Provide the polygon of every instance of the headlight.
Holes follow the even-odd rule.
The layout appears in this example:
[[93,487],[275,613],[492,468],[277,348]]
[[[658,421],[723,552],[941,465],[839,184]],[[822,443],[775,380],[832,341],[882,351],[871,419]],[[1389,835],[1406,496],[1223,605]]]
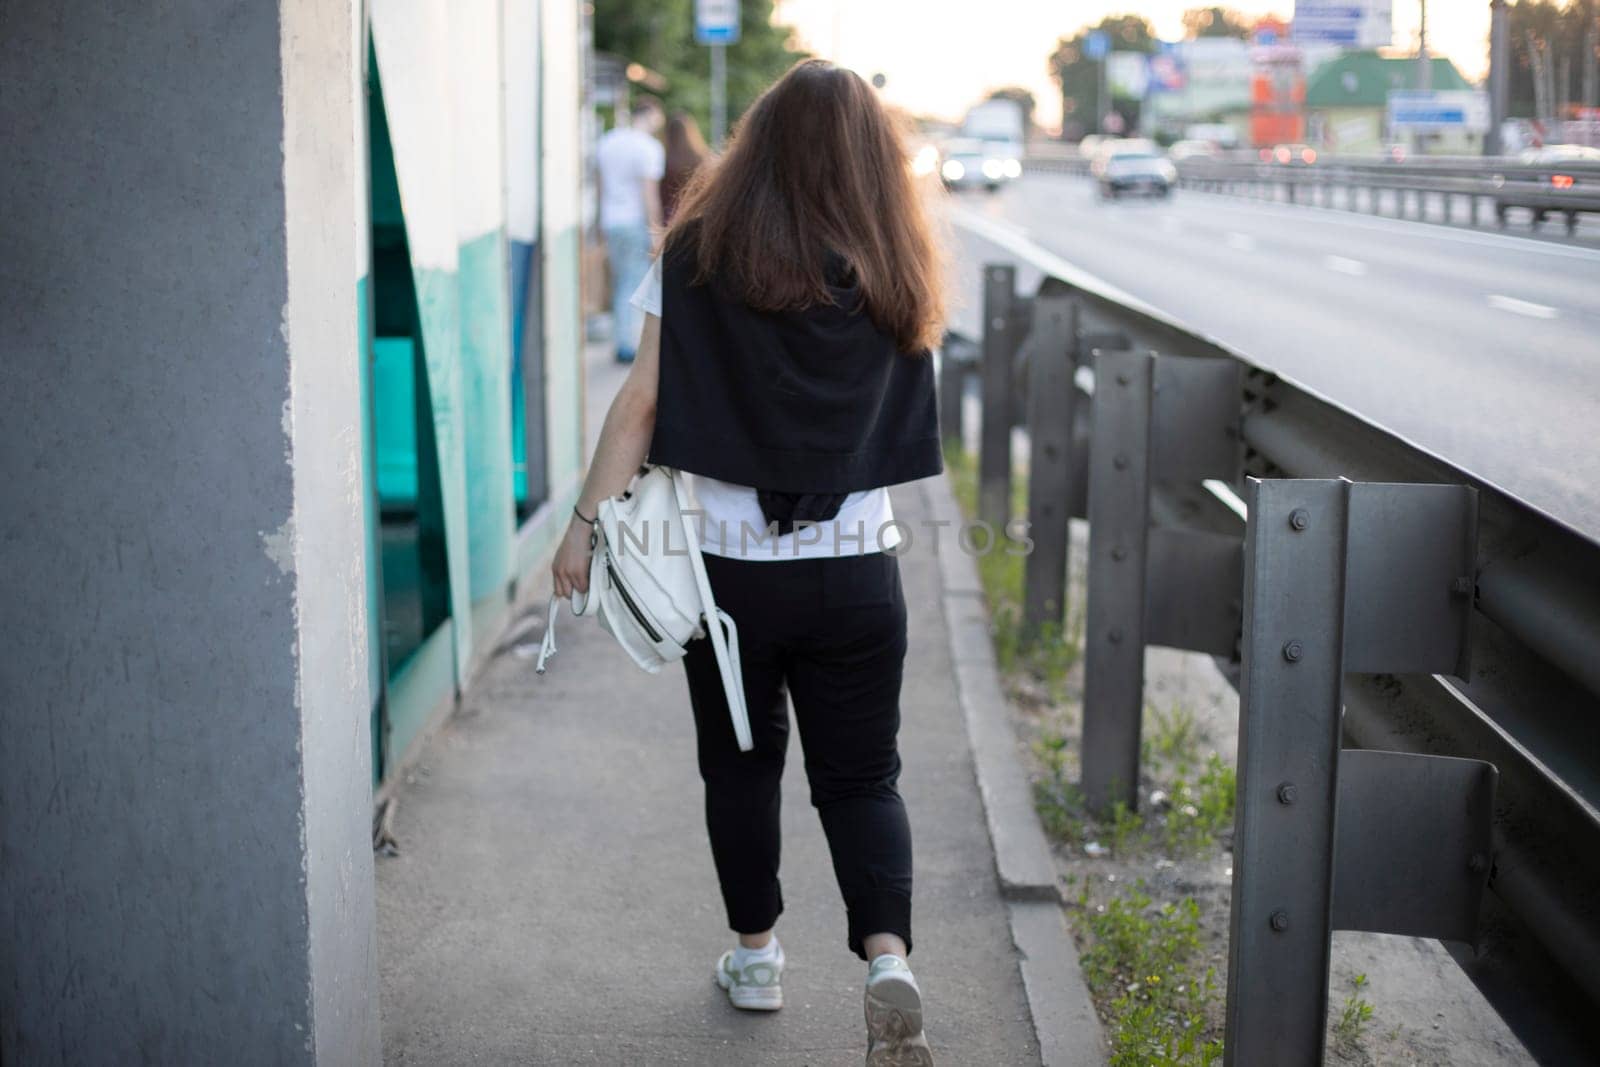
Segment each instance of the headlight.
[[1006,177],[1015,179],[1020,177],[1023,169],[1020,160],[1014,159],[1006,159],[1003,164],[1003,172]]
[[966,171],[962,163],[957,160],[952,159],[944,162],[941,169],[942,176],[949,181],[957,181],[964,177]]
[[1177,177],[1177,168],[1170,162],[1164,161],[1159,164],[1159,172],[1163,178],[1169,182],[1175,181]]
[[912,163],[913,173],[919,176],[923,176],[933,173],[938,167],[938,151],[933,145],[925,145],[917,153]]
[[985,159],[982,164],[982,171],[985,177],[991,180],[997,180],[1003,176],[1003,167],[1001,161],[996,159]]

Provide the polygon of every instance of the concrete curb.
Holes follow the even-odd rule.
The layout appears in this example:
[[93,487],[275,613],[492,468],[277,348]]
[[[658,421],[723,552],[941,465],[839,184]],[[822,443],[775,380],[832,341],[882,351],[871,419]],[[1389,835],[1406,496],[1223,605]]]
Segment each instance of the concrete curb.
[[946,477],[922,482],[932,520],[937,524],[937,553],[944,590],[942,599],[963,715],[996,862],[996,876],[1008,905],[1009,921],[1044,1067],[1079,1067],[1107,1062],[1100,1024],[1080,969],[1076,949],[1061,913],[1058,877],[1050,847],[1035,812],[1030,784],[1018,756],[1017,744],[990,639],[988,613],[975,560],[961,550],[957,533],[964,521]]

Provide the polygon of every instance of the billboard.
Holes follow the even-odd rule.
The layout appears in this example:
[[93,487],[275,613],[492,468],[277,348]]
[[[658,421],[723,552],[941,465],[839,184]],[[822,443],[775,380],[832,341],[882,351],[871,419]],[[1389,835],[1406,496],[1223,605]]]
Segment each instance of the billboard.
[[1112,52],[1107,58],[1107,81],[1113,98],[1143,100],[1149,83],[1148,59],[1144,53],[1132,52]]
[[1392,0],[1296,0],[1291,35],[1299,44],[1325,44],[1352,49],[1365,49],[1391,46],[1393,37]]
[[1485,133],[1490,125],[1490,104],[1487,92],[1475,90],[1392,90],[1387,97],[1387,117],[1390,131]]

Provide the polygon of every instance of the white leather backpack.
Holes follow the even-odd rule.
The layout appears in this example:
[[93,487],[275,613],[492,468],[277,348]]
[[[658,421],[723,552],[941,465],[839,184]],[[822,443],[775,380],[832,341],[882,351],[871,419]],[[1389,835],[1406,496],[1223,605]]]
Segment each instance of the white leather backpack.
[[[686,643],[709,633],[740,750],[751,751],[753,745],[742,681],[735,621],[715,606],[681,480],[675,470],[661,466],[643,467],[627,493],[600,502],[591,537],[593,553],[587,594],[573,594],[570,607],[575,616],[595,615],[640,668],[652,673],[684,656]],[[559,598],[550,597],[547,624],[536,668],[543,675],[547,659],[555,653],[554,624]],[[721,624],[704,625],[709,618]]]

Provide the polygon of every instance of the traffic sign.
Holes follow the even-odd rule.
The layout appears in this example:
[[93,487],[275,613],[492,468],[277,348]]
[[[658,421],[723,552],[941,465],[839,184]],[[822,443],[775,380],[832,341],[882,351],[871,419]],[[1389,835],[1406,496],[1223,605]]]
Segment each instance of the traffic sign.
[[1104,31],[1096,30],[1090,32],[1085,39],[1083,49],[1086,58],[1097,61],[1104,58],[1110,50],[1110,35]]
[[705,45],[717,44],[728,45],[736,43],[740,35],[740,0],[695,0],[695,35],[697,43]]
[[1392,0],[1295,0],[1291,35],[1298,44],[1319,43],[1351,48],[1370,48],[1386,46],[1392,41]]
[[1391,132],[1404,130],[1418,132],[1440,131],[1485,132],[1490,126],[1490,106],[1487,92],[1475,90],[1391,90],[1387,98],[1388,124]]

